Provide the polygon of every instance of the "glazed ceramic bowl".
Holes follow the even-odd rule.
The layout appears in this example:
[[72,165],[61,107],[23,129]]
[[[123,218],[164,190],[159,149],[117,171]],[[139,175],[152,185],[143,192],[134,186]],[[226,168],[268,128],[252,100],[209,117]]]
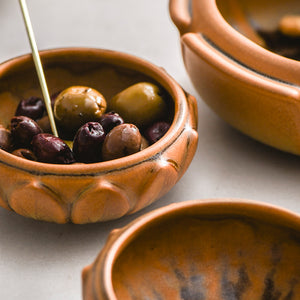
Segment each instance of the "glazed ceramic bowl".
[[[163,69],[136,57],[123,53],[106,50],[78,48],[45,50],[41,54],[50,95],[72,85],[83,85],[93,87],[101,92],[108,99],[123,89],[136,82],[147,81],[159,84],[168,93],[170,100],[169,105],[173,115],[170,129],[158,142],[135,154],[122,158],[99,163],[64,165],[35,162],[21,158],[0,149],[0,205],[21,215],[39,220],[61,223],[71,222],[80,224],[114,219],[139,210],[156,200],[169,191],[181,177],[191,162],[197,146],[197,106],[194,98],[186,94],[182,89]],[[7,125],[14,113],[17,105],[21,98],[40,94],[38,81],[36,77],[31,54],[15,58],[0,65],[0,118],[1,124]]]
[[259,32],[265,32],[276,31],[281,18],[287,14],[300,13],[299,3],[295,0],[258,1],[236,0],[170,0],[170,14],[179,31],[182,49],[182,54],[186,69],[195,87],[203,99],[218,115],[235,128],[261,142],[287,152],[300,155],[300,97],[299,93],[300,79],[300,61],[283,56],[268,48],[265,40]]
[[211,299],[298,299],[300,291],[300,216],[280,208],[254,201],[223,199],[188,201],[170,205],[151,212],[137,219],[125,227],[112,231],[104,247],[94,263],[83,270],[83,300],[172,299]]

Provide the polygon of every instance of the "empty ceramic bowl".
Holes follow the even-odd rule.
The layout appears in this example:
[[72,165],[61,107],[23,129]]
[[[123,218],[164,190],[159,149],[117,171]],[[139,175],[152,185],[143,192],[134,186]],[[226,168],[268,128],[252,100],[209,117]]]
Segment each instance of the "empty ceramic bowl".
[[298,299],[300,291],[300,216],[280,208],[253,201],[222,199],[212,200],[189,201],[170,205],[151,212],[137,219],[124,228],[113,231],[95,262],[83,270],[83,296],[84,300],[171,299],[214,299]]
[[300,155],[300,97],[299,93],[300,77],[300,62],[297,58],[299,54],[299,37],[284,36],[280,27],[283,18],[292,14],[300,14],[299,5],[295,0],[258,1],[236,0],[170,0],[170,14],[180,33],[183,57],[186,69],[195,87],[205,102],[223,119],[242,132],[266,144],[291,153]]
[[[132,84],[143,81],[151,82],[160,86],[167,94],[171,124],[170,128],[160,140],[143,150],[128,156],[107,161],[87,164],[75,164],[65,165],[36,162],[16,156],[0,149],[0,205],[21,215],[39,220],[61,223],[71,222],[76,223],[87,223],[114,219],[139,210],[156,200],[169,191],[181,177],[192,160],[197,144],[197,106],[194,98],[186,94],[178,84],[161,68],[141,59],[127,54],[106,50],[78,48],[44,50],[41,55],[50,94],[53,94],[70,86],[79,85],[95,88],[108,99]],[[0,124],[7,126],[16,109],[20,99],[41,94],[31,55],[25,55],[0,64]]]

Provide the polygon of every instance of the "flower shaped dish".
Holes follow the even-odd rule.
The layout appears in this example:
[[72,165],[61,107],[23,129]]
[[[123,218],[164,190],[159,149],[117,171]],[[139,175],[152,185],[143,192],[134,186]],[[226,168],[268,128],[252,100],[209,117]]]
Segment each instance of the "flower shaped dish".
[[[161,68],[139,58],[127,54],[109,50],[78,48],[43,50],[41,56],[50,93],[51,94],[73,85],[83,85],[92,87],[100,91],[108,99],[125,88],[137,82],[146,81],[158,84],[168,93],[173,113],[171,127],[162,139],[142,151],[123,158],[98,163],[65,165],[42,163],[23,159],[0,149],[0,205],[21,215],[39,220],[60,223],[72,222],[81,224],[115,219],[127,214],[136,212],[159,198],[170,190],[185,172],[193,157],[197,146],[197,106],[194,98],[186,94],[176,82]],[[0,64],[0,123],[6,126],[13,115],[21,98],[41,94],[31,55],[25,55]]]
[[300,292],[300,216],[280,208],[253,201],[225,199],[212,199],[197,201],[189,201],[173,204],[153,211],[137,219],[125,227],[112,231],[106,244],[93,264],[83,269],[83,292],[84,300],[151,299],[289,299],[297,299]]

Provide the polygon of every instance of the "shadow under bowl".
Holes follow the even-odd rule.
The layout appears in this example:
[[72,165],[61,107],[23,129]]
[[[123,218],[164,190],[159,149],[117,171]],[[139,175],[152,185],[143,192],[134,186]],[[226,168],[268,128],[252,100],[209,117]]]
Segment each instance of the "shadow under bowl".
[[300,292],[300,216],[280,208],[259,202],[235,199],[209,199],[177,203],[155,210],[132,222],[124,228],[112,231],[106,244],[93,264],[83,269],[83,294],[85,300],[122,299],[221,299],[297,299]]
[[[169,131],[157,142],[140,152],[118,159],[98,163],[65,165],[41,163],[24,159],[0,149],[0,205],[21,215],[39,220],[60,223],[72,222],[81,224],[115,219],[127,214],[136,212],[159,198],[170,190],[185,172],[193,157],[197,146],[197,105],[194,97],[187,95],[177,83],[161,68],[139,58],[127,54],[109,50],[82,48],[69,48],[42,51],[41,55],[50,95],[73,85],[89,86],[100,91],[107,100],[120,91],[133,84],[142,81],[149,81],[157,84],[167,92],[171,124]],[[25,55],[0,64],[0,123],[7,126],[21,98],[41,95],[31,55]]]
[[245,134],[261,142],[281,150],[300,155],[300,60],[288,58],[270,49],[262,32],[275,31],[281,18],[285,15],[290,14],[300,13],[299,4],[294,0],[259,1],[233,0],[228,1],[222,0],[170,0],[170,14],[173,21],[179,30],[182,49],[182,54],[186,69],[195,87],[204,101],[225,121]]

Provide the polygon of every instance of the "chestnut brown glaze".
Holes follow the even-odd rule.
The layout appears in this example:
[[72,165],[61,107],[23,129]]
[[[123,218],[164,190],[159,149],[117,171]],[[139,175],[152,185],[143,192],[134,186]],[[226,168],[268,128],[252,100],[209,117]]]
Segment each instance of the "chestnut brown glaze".
[[[162,87],[168,95],[167,105],[172,113],[168,116],[172,126],[165,136],[156,143],[139,152],[127,157],[99,163],[62,165],[29,161],[0,149],[0,205],[21,215],[39,220],[61,223],[72,222],[81,224],[115,219],[137,211],[158,199],[172,188],[185,172],[193,157],[197,146],[197,105],[194,97],[187,95],[177,83],[161,68],[139,58],[123,53],[100,49],[71,48],[42,51],[41,55],[50,94],[54,95],[68,87],[76,85],[88,86],[100,91],[107,100],[132,84],[143,81],[152,82]],[[8,125],[21,99],[41,95],[31,55],[25,55],[0,64],[0,123],[4,126]]]
[[277,51],[267,48],[270,44],[261,33],[276,31],[282,17],[287,14],[299,13],[299,3],[295,0],[258,1],[234,0],[170,0],[170,13],[173,21],[179,30],[182,49],[182,54],[186,69],[195,87],[205,102],[225,121],[245,134],[261,142],[287,152],[300,155],[300,89],[300,61],[283,56],[283,50],[287,53],[292,49],[282,49]]
[[147,214],[121,229],[113,231],[105,246],[93,264],[83,270],[83,290],[84,300],[101,300],[160,299],[189,300],[196,299],[223,300],[242,299],[247,300],[260,299],[264,300],[279,299],[298,299],[300,291],[300,216],[276,207],[252,201],[223,199],[211,199],[207,200],[191,201],[170,205]]

